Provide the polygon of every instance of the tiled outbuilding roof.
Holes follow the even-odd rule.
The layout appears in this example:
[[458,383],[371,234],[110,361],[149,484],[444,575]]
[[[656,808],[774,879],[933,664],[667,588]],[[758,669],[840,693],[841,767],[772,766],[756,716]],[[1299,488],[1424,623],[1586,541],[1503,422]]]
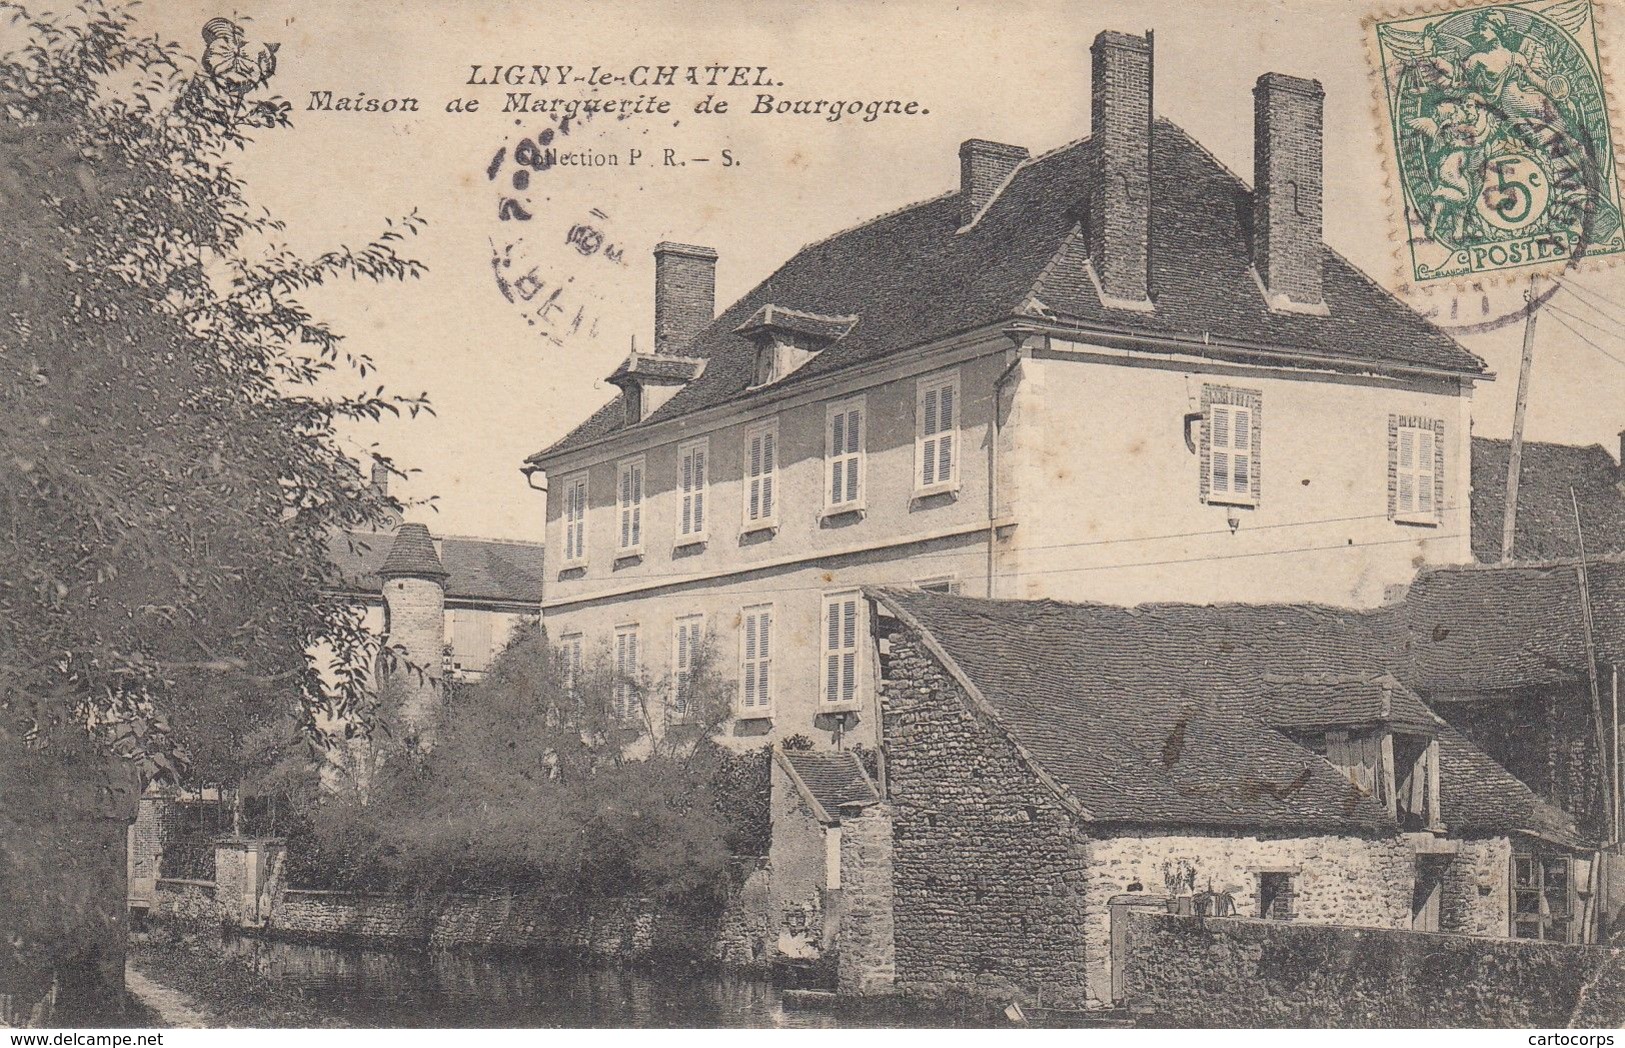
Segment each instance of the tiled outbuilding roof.
[[837,815],[842,805],[852,803],[871,803],[879,799],[874,783],[869,778],[856,754],[851,751],[813,751],[779,750],[780,755],[786,760],[805,789],[830,817]]
[[1387,673],[1312,673],[1293,676],[1266,674],[1261,689],[1263,719],[1273,727],[1298,731],[1383,725],[1420,730],[1432,735],[1443,722],[1416,694]]
[[[1041,601],[992,601],[913,591],[877,590],[870,594],[910,625],[924,632],[985,699],[1006,731],[1098,821],[1148,825],[1395,832],[1395,822],[1383,807],[1359,791],[1330,764],[1273,728],[1272,682],[1287,676],[1307,681],[1318,675],[1362,675],[1375,682],[1384,675],[1394,619],[1385,614],[1307,605],[1144,605],[1134,608]],[[1570,843],[1579,836],[1572,820],[1545,802],[1446,724],[1433,725],[1441,743],[1441,816],[1453,834],[1529,832]]]
[[[1410,585],[1403,603],[1390,611],[1403,630],[1400,651],[1395,655],[1396,674],[1422,693],[1492,691],[1585,681],[1589,672],[1578,560],[1536,564],[1425,567]],[[1625,665],[1625,555],[1616,554],[1590,560],[1588,576],[1597,658],[1601,665]]]
[[[444,582],[447,599],[481,602],[540,604],[542,589],[542,544],[503,540],[448,537],[440,540],[439,560],[446,575]],[[396,543],[395,536],[387,533],[367,532],[340,532],[329,539],[329,559],[335,570],[335,586],[351,593],[377,594],[383,581],[380,574]],[[435,551],[431,539],[429,549]]]
[[[1351,370],[1420,369],[1483,375],[1483,363],[1329,249],[1324,252],[1325,316],[1269,310],[1250,265],[1251,190],[1173,123],[1158,119],[1153,133],[1153,195],[1150,264],[1154,311],[1104,307],[1088,274],[1080,231],[1094,167],[1091,142],[1078,142],[1022,164],[973,225],[963,231],[959,193],[950,193],[885,215],[804,248],[688,343],[682,352],[709,360],[705,373],[639,424],[646,425],[752,396],[753,349],[737,330],[765,306],[857,320],[849,332],[772,389],[819,381],[821,376],[1012,318],[1038,319],[1190,340],[1180,351],[1213,354],[1225,343],[1301,354],[1305,362]],[[622,413],[603,409],[530,462],[590,443],[626,425]]]
[[[1571,488],[1579,502],[1580,524],[1589,554],[1625,552],[1625,476],[1611,454],[1600,445],[1580,446],[1526,440],[1522,450],[1513,559],[1523,561],[1578,557],[1579,551]],[[1511,441],[1475,437],[1472,442],[1472,549],[1477,560],[1489,563],[1500,560]]]

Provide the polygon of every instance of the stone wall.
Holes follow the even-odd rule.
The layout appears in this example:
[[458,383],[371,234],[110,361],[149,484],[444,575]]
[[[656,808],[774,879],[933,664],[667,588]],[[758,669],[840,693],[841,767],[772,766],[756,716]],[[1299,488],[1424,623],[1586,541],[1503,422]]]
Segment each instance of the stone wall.
[[898,991],[933,995],[967,992],[1080,1007],[1087,999],[1085,937],[1079,932],[1087,916],[1083,886],[1088,867],[1088,847],[1073,828],[1072,817],[1004,736],[972,712],[957,685],[907,630],[892,631],[882,696],[886,766],[894,827],[895,975]]
[[752,968],[765,965],[772,955],[768,948],[772,938],[770,931],[772,925],[770,896],[771,874],[765,857],[741,857],[735,859],[731,875],[738,888],[731,896],[719,921],[716,944],[716,957],[725,967]]
[[572,898],[491,892],[422,897],[290,890],[285,892],[264,926],[269,933],[309,941],[358,941],[405,948],[468,949],[553,954],[632,962],[663,957],[719,957],[718,916],[684,912],[641,898],[603,899],[586,903]]
[[219,927],[226,920],[226,912],[216,899],[216,887],[213,881],[172,878],[159,878],[156,884],[147,919],[187,926]]
[[[1293,921],[1409,930],[1419,861],[1408,837],[1267,834],[1172,828],[1103,827],[1073,816],[1031,763],[904,627],[891,630],[882,691],[888,784],[894,825],[895,983],[900,992],[940,995],[964,992],[1064,1006],[1111,1004],[1111,900],[1120,895],[1165,895],[1164,865],[1188,864],[1196,871],[1196,890],[1228,891],[1241,915],[1258,916],[1260,873],[1275,872],[1291,875]],[[1445,863],[1439,924],[1443,931],[1505,937],[1508,926],[1508,843],[1504,838],[1450,842],[1425,836],[1414,843],[1424,851],[1455,850],[1427,860]]]
[[1314,1027],[1481,1028],[1566,1027],[1577,1014],[1585,1026],[1615,1028],[1625,1023],[1625,998],[1619,983],[1625,955],[1621,949],[1235,918],[1205,919],[1138,911],[1128,916],[1127,984],[1130,1003],[1156,1025],[1187,1027]]
[[1501,837],[1462,841],[1459,852],[1444,870],[1440,920],[1441,931],[1477,936],[1504,937],[1509,936],[1511,907],[1510,870],[1512,847],[1510,839]]
[[1090,996],[1102,1002],[1110,1001],[1110,919],[1108,903],[1113,897],[1139,891],[1164,895],[1163,863],[1189,863],[1197,872],[1196,890],[1212,888],[1232,893],[1238,915],[1259,916],[1258,886],[1261,870],[1292,874],[1294,918],[1306,922],[1341,923],[1396,928],[1409,927],[1414,867],[1409,850],[1401,840],[1348,837],[1274,837],[1245,835],[1126,833],[1092,843],[1087,864],[1086,915],[1081,933],[1087,941]]
[[795,959],[818,956],[825,948],[826,830],[777,759],[771,762],[771,810],[772,826],[769,853],[770,929],[769,950]]
[[893,815],[889,805],[878,804],[860,808],[854,806],[843,812],[840,855],[842,910],[838,945],[837,986],[841,993],[858,996],[889,993],[896,983]]

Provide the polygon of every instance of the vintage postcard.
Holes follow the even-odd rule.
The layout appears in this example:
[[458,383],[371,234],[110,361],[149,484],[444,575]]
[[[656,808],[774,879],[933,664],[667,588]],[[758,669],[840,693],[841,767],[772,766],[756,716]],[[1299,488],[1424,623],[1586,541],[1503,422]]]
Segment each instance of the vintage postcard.
[[1498,1029],[1528,1044],[1607,1046],[1625,1021],[1625,813],[1620,678],[1625,658],[1625,280],[1620,167],[1622,0],[1396,3],[1322,0],[608,0],[604,2],[235,0],[0,0],[0,1020],[18,1044],[203,1045],[203,1038],[395,1041],[404,1028],[512,1043],[548,1030],[832,1029],[1053,1028],[1124,1040],[1145,1029],[1383,1029],[1410,1041]]

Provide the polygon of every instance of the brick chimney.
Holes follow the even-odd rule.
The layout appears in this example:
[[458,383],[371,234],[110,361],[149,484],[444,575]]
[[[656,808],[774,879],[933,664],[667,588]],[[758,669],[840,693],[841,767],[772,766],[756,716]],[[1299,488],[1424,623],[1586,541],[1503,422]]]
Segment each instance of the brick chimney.
[[1090,256],[1103,299],[1113,306],[1150,309],[1149,247],[1151,203],[1152,35],[1137,36],[1104,30],[1092,44],[1092,139],[1097,155],[1097,174],[1090,194]]
[[1022,147],[978,139],[970,139],[962,143],[959,150],[961,179],[960,190],[960,226],[968,226],[1018,165],[1029,157],[1029,151]]
[[381,496],[387,496],[389,487],[390,470],[379,458],[374,458],[371,467],[371,487]]
[[1255,84],[1255,172],[1253,253],[1256,271],[1272,307],[1314,312],[1323,309],[1322,278],[1323,90],[1319,82],[1267,72]]
[[715,318],[715,267],[718,253],[709,247],[662,242],[654,250],[656,266],[655,291],[655,330],[654,345],[656,354],[680,355],[689,342]]

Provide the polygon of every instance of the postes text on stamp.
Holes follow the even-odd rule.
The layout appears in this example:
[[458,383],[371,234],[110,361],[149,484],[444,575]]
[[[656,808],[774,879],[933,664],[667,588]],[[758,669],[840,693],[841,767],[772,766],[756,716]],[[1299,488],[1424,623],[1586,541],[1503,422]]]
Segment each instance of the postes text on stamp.
[[1612,132],[1591,0],[1526,0],[1460,8],[1373,22],[1386,119],[1404,205],[1410,276],[1418,282],[1480,277],[1498,271],[1569,266],[1585,258],[1625,253]]

